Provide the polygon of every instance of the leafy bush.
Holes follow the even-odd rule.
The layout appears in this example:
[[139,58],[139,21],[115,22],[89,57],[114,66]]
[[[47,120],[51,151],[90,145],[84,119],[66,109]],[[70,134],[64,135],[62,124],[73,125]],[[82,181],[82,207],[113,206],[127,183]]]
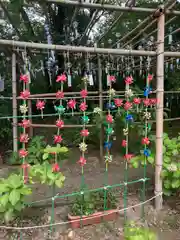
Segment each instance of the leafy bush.
[[[104,209],[104,192],[100,191],[102,192],[87,193],[82,196],[78,196],[76,199],[75,203],[72,206],[71,211],[73,216],[88,215],[92,214],[98,211],[103,211]],[[116,206],[117,202],[115,197],[112,193],[108,191],[107,194],[106,199],[107,205],[107,209],[116,209]]]
[[147,228],[141,227],[136,225],[132,222],[130,223],[125,226],[124,233],[125,240],[157,240],[157,235],[149,229]]
[[21,212],[21,211],[24,207],[24,198],[32,193],[30,188],[25,185],[24,184],[22,177],[20,175],[12,174],[6,179],[1,179],[0,184],[0,195],[1,193],[0,202],[0,214],[4,219],[7,222],[11,221],[17,212]]

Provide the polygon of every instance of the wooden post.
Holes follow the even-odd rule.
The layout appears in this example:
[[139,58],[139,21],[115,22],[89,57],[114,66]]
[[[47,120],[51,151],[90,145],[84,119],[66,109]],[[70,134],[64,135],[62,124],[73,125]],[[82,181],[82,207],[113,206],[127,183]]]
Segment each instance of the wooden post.
[[[102,75],[101,60],[99,55],[98,58],[98,73],[99,89],[99,106],[102,111],[103,111],[103,97],[102,93],[103,95],[102,79]],[[103,127],[101,124],[100,133],[100,160],[102,163],[103,159],[103,154],[104,156],[103,151]]]
[[17,92],[16,75],[16,55],[13,51],[12,56],[12,99],[13,121],[13,151],[16,152],[18,151],[18,134],[17,127],[18,123],[17,116]]
[[162,208],[162,201],[163,203],[162,195],[158,194],[161,194],[163,190],[162,187],[162,180],[160,175],[161,175],[163,160],[163,117],[164,97],[164,34],[165,28],[164,30],[165,22],[165,15],[161,14],[158,19],[158,23],[157,42],[157,71],[156,69],[157,77],[157,92],[156,96],[158,101],[156,112],[156,156],[155,177],[155,194],[160,196],[158,196],[155,200],[155,206],[156,210],[161,210]]

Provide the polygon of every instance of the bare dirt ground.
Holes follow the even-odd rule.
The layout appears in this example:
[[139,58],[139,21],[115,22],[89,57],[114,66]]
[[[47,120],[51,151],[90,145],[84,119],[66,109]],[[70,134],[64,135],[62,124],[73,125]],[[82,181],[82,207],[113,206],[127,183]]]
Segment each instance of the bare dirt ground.
[[[117,240],[123,240],[123,221],[124,217],[122,212],[116,221],[110,222],[105,222],[97,225],[89,226],[71,231],[69,224],[62,224],[62,223],[67,221],[67,215],[69,211],[69,207],[74,198],[66,198],[56,201],[55,216],[55,222],[61,223],[61,224],[56,226],[55,231],[55,236],[52,238],[48,238],[49,228],[43,228],[32,230],[28,230],[24,231],[20,239],[20,233],[16,232],[13,233],[9,230],[0,232],[0,239],[4,240],[5,239],[41,240],[54,239],[65,240],[69,239],[80,240]],[[165,203],[163,211],[157,215],[153,208],[153,202],[148,202],[145,206],[145,214],[146,224],[157,232],[159,236],[159,240],[180,240],[180,209],[178,199],[171,199],[171,202]],[[24,220],[17,219],[13,224],[15,226],[29,226],[46,224],[50,224],[51,214],[51,203],[52,189],[41,185],[33,185],[34,193],[31,199],[28,199],[28,202],[37,201],[34,207],[26,210],[24,214]],[[79,153],[78,149],[73,149],[69,160],[63,163],[61,170],[66,177],[65,186],[61,189],[56,189],[56,194],[61,195],[78,191],[81,183],[81,175],[79,166],[75,163],[79,158]],[[88,156],[87,163],[85,167],[85,182],[90,189],[104,186],[104,165],[99,163],[98,157],[98,151],[90,150]],[[124,172],[123,159],[119,155],[115,155],[113,162],[109,167],[108,182],[109,185],[120,183],[123,183]],[[142,183],[128,185],[128,206],[131,206],[140,203],[140,198],[142,186]],[[127,213],[128,219],[138,221],[141,217],[141,207],[131,209]],[[143,175],[142,169],[129,169],[129,181],[140,179]],[[118,208],[123,210],[123,188],[116,188],[115,190],[118,200]],[[147,188],[146,197],[147,199],[153,196],[153,180],[152,180],[147,183]],[[147,176],[153,179],[153,172],[151,168],[147,168]],[[0,172],[1,176],[5,174],[7,168],[3,168]],[[49,200],[45,201],[46,198],[50,198]]]

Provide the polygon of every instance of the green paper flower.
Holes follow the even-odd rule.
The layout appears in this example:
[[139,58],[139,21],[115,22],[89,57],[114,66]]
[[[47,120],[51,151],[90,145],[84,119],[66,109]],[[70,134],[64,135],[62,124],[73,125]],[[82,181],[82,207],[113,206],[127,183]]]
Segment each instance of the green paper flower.
[[87,116],[82,116],[82,122],[85,124],[89,123],[89,117]]
[[55,108],[55,112],[56,111],[59,113],[63,114],[65,111],[65,107],[64,109],[63,105],[61,105],[53,107]]
[[114,132],[113,128],[107,128],[106,131],[107,135],[110,135],[114,133]]

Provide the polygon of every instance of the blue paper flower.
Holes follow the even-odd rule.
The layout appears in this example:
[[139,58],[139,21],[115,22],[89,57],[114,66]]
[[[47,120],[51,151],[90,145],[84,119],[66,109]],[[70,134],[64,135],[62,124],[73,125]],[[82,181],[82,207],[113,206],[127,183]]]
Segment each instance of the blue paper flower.
[[144,91],[144,96],[146,97],[152,92],[152,88],[148,87],[146,87]]
[[151,153],[149,149],[145,149],[144,151],[144,155],[147,157],[149,157]]
[[107,148],[109,150],[112,146],[112,142],[104,142],[104,148]]
[[112,109],[116,108],[114,104],[115,103],[106,103],[106,108],[108,109]]
[[129,113],[126,117],[126,120],[129,121],[133,121],[133,116],[130,114]]

